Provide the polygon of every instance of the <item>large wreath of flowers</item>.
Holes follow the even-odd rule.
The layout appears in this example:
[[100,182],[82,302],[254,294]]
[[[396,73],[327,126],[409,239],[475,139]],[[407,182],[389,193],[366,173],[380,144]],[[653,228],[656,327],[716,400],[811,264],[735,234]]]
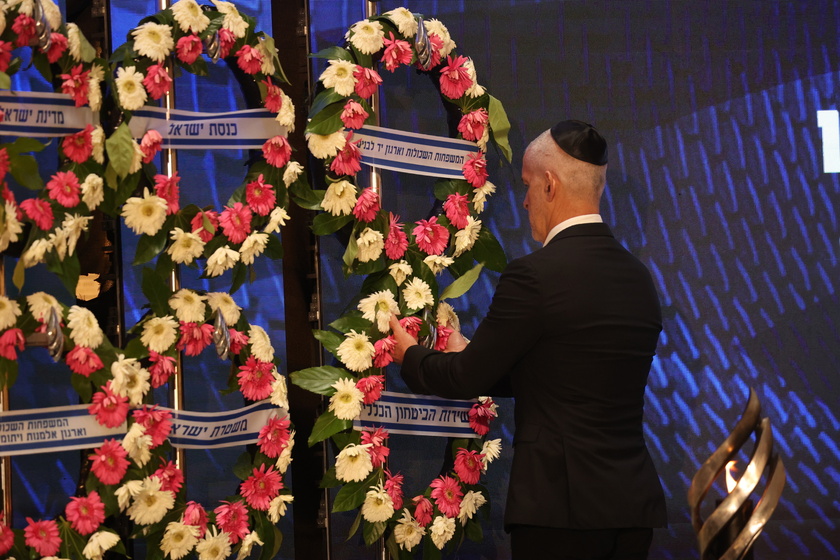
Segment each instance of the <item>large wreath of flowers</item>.
[[[134,142],[125,121],[109,139],[107,151],[111,162],[108,176],[116,188],[116,202],[128,227],[140,237],[134,264],[145,263],[159,255],[166,265],[179,264],[196,266],[196,259],[206,258],[202,273],[207,277],[216,277],[233,268],[233,292],[246,279],[248,267],[263,253],[274,259],[282,257],[282,246],[276,234],[287,219],[288,189],[306,184],[302,166],[291,159],[291,146],[283,135],[274,136],[264,143],[261,154],[250,163],[244,182],[232,195],[224,209],[200,208],[194,205],[181,208],[179,200],[179,176],[159,174],[153,162],[163,140],[158,132],[149,130],[139,142]],[[262,105],[276,116],[276,120],[289,131],[294,131],[294,106],[279,84],[288,83],[281,69],[273,39],[264,33],[255,31],[256,20],[238,11],[233,3],[213,0],[214,9],[199,6],[195,0],[179,0],[169,8],[145,19],[130,32],[128,41],[116,50],[111,59],[115,72],[113,93],[126,121],[149,101],[158,101],[171,90],[173,82],[169,67],[175,68],[175,74],[185,71],[201,76],[207,74],[207,60],[224,59],[230,65],[234,65],[259,86]],[[142,194],[132,196],[143,178],[150,187],[142,188]]]
[[[43,150],[46,144],[32,138],[20,137],[7,144],[0,145],[0,187],[4,201],[0,213],[0,252],[6,251],[11,244],[21,241],[26,234],[26,224],[30,226],[14,276],[14,282],[19,287],[23,285],[25,269],[43,263],[63,281],[71,293],[75,293],[80,267],[76,247],[81,234],[87,231],[92,212],[103,200],[104,133],[101,126],[90,124],[83,130],[64,137],[59,144],[60,166],[45,185],[34,157],[29,154]],[[97,123],[102,100],[101,85],[105,72],[104,61],[96,58],[94,50],[75,24],[65,24],[57,7],[52,0],[14,0],[0,4],[0,88],[11,88],[11,76],[22,68],[23,61],[21,49],[29,49],[31,62],[48,83],[59,84],[58,91],[72,97],[76,107],[90,106]],[[8,173],[20,184],[34,191],[35,196],[18,202],[5,181]]]
[[[367,545],[384,536],[393,556],[407,556],[426,537],[425,553],[434,558],[449,543],[457,543],[465,536],[478,541],[482,529],[473,514],[487,501],[488,493],[478,482],[487,465],[500,454],[499,440],[484,441],[497,408],[491,399],[482,397],[470,413],[470,424],[481,438],[453,440],[454,470],[435,479],[423,492],[409,500],[403,500],[402,477],[386,468],[388,434],[384,429],[352,431],[352,421],[364,406],[377,402],[384,384],[382,369],[392,362],[393,339],[388,322],[391,313],[402,314],[401,323],[413,334],[442,350],[459,322],[452,307],[443,300],[461,295],[469,289],[483,266],[500,272],[506,261],[498,241],[478,218],[495,186],[487,180],[485,150],[492,142],[509,161],[508,124],[502,105],[479,85],[471,59],[455,54],[455,44],[444,24],[434,19],[426,21],[402,7],[358,22],[347,31],[347,48],[333,47],[316,54],[329,64],[319,78],[325,89],[314,99],[306,132],[311,154],[324,161],[328,186],[325,191],[309,191],[295,201],[311,209],[325,210],[314,219],[313,230],[323,236],[345,228],[352,229],[343,259],[346,273],[366,275],[357,309],[330,324],[336,331],[316,331],[316,336],[344,367],[324,366],[296,372],[289,376],[296,385],[331,398],[328,410],[317,419],[309,445],[331,437],[340,452],[322,484],[327,487],[343,485],[335,498],[334,512],[361,508],[353,532],[362,526]],[[461,112],[457,137],[478,143],[479,150],[463,166],[463,180],[437,180],[433,195],[443,203],[443,214],[407,225],[382,208],[379,194],[370,187],[359,193],[354,180],[360,169],[361,154],[352,133],[374,118],[369,100],[382,81],[379,72],[383,66],[389,72],[409,66],[430,76],[438,84],[443,101]],[[448,270],[454,279],[441,294],[436,277]]]

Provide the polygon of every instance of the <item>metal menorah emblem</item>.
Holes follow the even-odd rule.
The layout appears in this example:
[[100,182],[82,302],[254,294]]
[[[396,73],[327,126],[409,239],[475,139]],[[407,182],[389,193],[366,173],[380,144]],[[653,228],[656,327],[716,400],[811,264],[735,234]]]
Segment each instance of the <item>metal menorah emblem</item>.
[[[773,437],[769,419],[761,417],[761,406],[755,391],[751,388],[749,400],[741,418],[733,430],[721,445],[705,462],[695,475],[688,491],[688,501],[691,511],[693,529],[697,536],[701,560],[740,560],[749,557],[754,542],[771,516],[779,501],[786,479],[784,466],[780,457],[773,452]],[[713,484],[753,433],[756,437],[752,455],[743,474],[724,499],[718,501],[712,513],[704,521],[700,511],[703,501]],[[749,498],[758,485],[766,470],[766,483],[759,502],[755,507]]]

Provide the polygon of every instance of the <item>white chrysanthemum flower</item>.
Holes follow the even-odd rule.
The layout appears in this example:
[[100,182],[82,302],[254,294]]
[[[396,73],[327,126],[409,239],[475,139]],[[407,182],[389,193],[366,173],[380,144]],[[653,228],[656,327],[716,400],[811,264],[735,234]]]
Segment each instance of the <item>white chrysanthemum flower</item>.
[[444,546],[454,535],[456,525],[454,518],[448,518],[444,516],[437,516],[434,519],[429,529],[432,540],[435,545],[438,549],[442,550]]
[[375,323],[379,331],[383,333],[389,332],[390,328],[389,323],[391,314],[398,314],[399,310],[398,305],[391,290],[382,290],[384,291],[375,292],[364,298],[360,301],[357,307],[363,314],[363,318]]
[[471,216],[467,216],[467,225],[462,229],[455,233],[455,257],[459,256],[473,247],[478,237],[481,230],[482,224],[481,220],[477,220]]
[[273,372],[274,380],[271,385],[272,391],[270,398],[270,402],[276,406],[286,409],[289,409],[288,396],[288,390],[285,376],[281,375],[276,369]]
[[215,526],[211,526],[206,533],[204,538],[200,540],[196,548],[199,560],[224,560],[230,556],[231,552],[231,547],[229,534],[224,531],[218,532]]
[[384,31],[380,22],[365,19],[354,24],[350,29],[350,41],[353,46],[363,54],[374,54],[383,48],[384,44]]
[[251,553],[254,545],[264,546],[263,541],[259,538],[259,534],[255,531],[251,531],[241,542],[240,549],[235,560],[243,560],[248,557]]
[[281,517],[285,515],[287,510],[287,505],[293,501],[293,495],[289,494],[280,494],[271,501],[269,506],[268,515],[269,518],[272,523],[278,523]]
[[73,59],[77,62],[82,62],[82,54],[81,50],[82,46],[82,34],[80,29],[76,23],[67,23],[68,52]]
[[[105,140],[105,135],[104,130],[101,125],[96,125],[91,132],[92,150],[92,157],[97,163],[104,164]],[[90,180],[90,175],[85,180]]]
[[336,458],[336,477],[340,480],[346,482],[356,482],[364,480],[370,473],[373,469],[371,458],[367,450],[369,444],[363,445],[349,444],[340,452]]
[[429,255],[423,261],[432,271],[436,275],[438,275],[454,262],[453,258],[442,255]]
[[413,272],[412,268],[405,259],[389,265],[389,273],[394,279],[399,287]]
[[229,269],[233,268],[240,259],[240,255],[237,251],[232,249],[227,245],[219,248],[207,259],[206,266],[206,276],[213,277],[219,276]]
[[117,360],[111,364],[111,371],[113,378],[111,382],[111,388],[114,393],[124,397],[128,397],[131,404],[138,406],[142,404],[143,398],[150,388],[150,373],[146,369],[142,367],[138,360],[134,358],[127,358],[122,354],[117,354]]
[[259,232],[253,232],[244,240],[240,248],[240,261],[246,265],[251,265],[259,255],[263,253],[268,243],[269,237],[267,233]]
[[140,525],[151,525],[159,522],[174,505],[174,493],[170,491],[165,491],[161,490],[161,482],[159,478],[155,477],[147,477],[142,482],[142,487],[135,497],[127,512],[131,520]]
[[[99,64],[92,64],[88,78],[88,103],[92,111],[96,113],[100,110],[102,102],[102,92],[100,85],[104,78],[104,67]],[[104,159],[100,160],[98,156],[96,147],[95,145],[93,155],[97,162],[104,163]]]
[[284,171],[283,177],[283,181],[286,187],[290,187],[299,177],[303,173],[304,169],[302,165],[298,162],[294,161],[290,161],[287,165]]
[[57,4],[51,0],[41,0],[41,5],[50,28],[54,32],[59,31],[62,23],[62,17],[61,12]]
[[235,325],[238,321],[240,317],[242,308],[238,306],[231,296],[225,292],[210,292],[206,294],[207,296],[207,302],[212,311],[219,311],[224,318],[227,325]]
[[[372,367],[372,359],[375,352],[374,347],[366,334],[351,330],[346,336],[337,349],[337,355],[347,368],[356,372],[362,372]],[[344,419],[350,419],[356,416],[354,415]]]
[[205,302],[206,296],[201,295],[192,290],[186,289],[181,289],[172,295],[168,302],[169,306],[174,310],[176,315],[179,320],[187,323],[199,323],[204,322],[206,310]]
[[131,35],[134,39],[134,50],[142,56],[145,56],[159,63],[163,61],[171,52],[175,45],[171,30],[168,25],[152,22],[148,22],[139,26],[132,31]]
[[430,287],[426,282],[419,278],[415,277],[408,282],[403,290],[402,294],[407,306],[413,310],[419,310],[434,303],[432,292]]
[[89,222],[93,219],[93,216],[83,216],[79,214],[70,214],[66,213],[63,222],[62,220],[61,228],[65,235],[67,243],[67,255],[73,255],[79,239],[82,233],[88,231]]
[[91,211],[97,208],[104,199],[104,182],[102,178],[95,174],[88,174],[87,176],[80,186],[82,195],[82,200],[88,208]]
[[[331,385],[337,391],[330,398],[328,410],[333,412],[336,417],[342,420],[353,420],[360,414],[364,397],[364,393],[356,387],[355,381],[348,378],[342,378]],[[366,340],[365,344],[370,344]]]
[[[43,238],[33,241],[32,244],[22,253],[21,260],[25,268],[29,268],[45,262],[46,254],[53,249],[53,245],[49,239]],[[0,252],[4,250],[2,242],[0,242]]]
[[282,101],[280,110],[275,117],[275,119],[280,125],[285,127],[290,133],[295,131],[295,107],[290,97],[281,91],[280,93]]
[[321,207],[334,216],[339,216],[351,214],[356,203],[356,188],[353,184],[346,180],[342,180],[334,183],[330,184],[326,190],[324,198],[321,202]]
[[449,303],[442,301],[438,303],[436,311],[436,324],[450,328],[456,331],[460,331],[460,321],[453,307]]
[[17,209],[14,203],[6,200],[3,209],[2,225],[2,231],[0,231],[0,252],[5,251],[9,244],[17,241],[19,236],[23,230],[23,225],[17,218]]
[[392,499],[381,484],[372,487],[366,494],[365,500],[361,508],[361,512],[364,519],[370,523],[383,522],[391,518],[395,512]]
[[170,232],[170,237],[173,243],[167,248],[167,252],[171,257],[173,262],[181,264],[189,264],[202,255],[204,250],[205,244],[203,240],[196,234],[177,227]]
[[123,206],[121,214],[125,221],[126,226],[130,228],[134,233],[152,236],[158,232],[166,220],[167,206],[166,200],[150,192],[148,188],[145,188],[143,197],[130,197]]
[[502,447],[501,444],[501,438],[498,439],[488,440],[484,442],[481,454],[483,456],[481,460],[482,464],[482,469],[486,472],[488,465],[496,459],[500,457]]
[[473,206],[476,212],[480,213],[484,211],[486,201],[489,196],[496,192],[496,186],[489,181],[486,181],[481,187],[477,188],[473,191]]
[[244,37],[248,28],[248,24],[240,14],[233,3],[219,0],[211,0],[220,13],[224,14],[223,27],[231,31],[235,37],[240,38]]
[[263,232],[266,233],[275,233],[279,232],[281,226],[285,226],[286,222],[290,217],[284,208],[280,207],[276,207],[270,212],[268,224],[264,227]]
[[369,227],[362,231],[357,240],[358,253],[357,257],[360,262],[367,262],[378,259],[384,249],[384,237],[382,233]]
[[16,300],[12,300],[5,296],[0,295],[0,330],[5,330],[16,324],[18,318],[22,313],[19,305]]
[[388,11],[383,14],[391,19],[398,29],[401,34],[408,38],[411,38],[415,36],[418,30],[418,24],[413,14],[406,7],[401,7],[396,9]]
[[444,42],[440,52],[441,57],[444,58],[449,55],[456,46],[456,44],[452,39],[447,27],[440,21],[436,19],[430,19],[423,22],[427,33],[437,35]]
[[166,352],[177,341],[179,322],[174,318],[168,315],[163,317],[153,317],[144,322],[141,341],[146,348],[160,354]]
[[68,327],[71,329],[70,336],[76,345],[91,348],[96,348],[100,346],[104,339],[104,334],[95,316],[89,309],[75,305],[69,308],[68,316]]
[[276,47],[270,48],[264,37],[258,37],[258,44],[256,48],[261,55],[261,66],[260,71],[267,76],[273,75],[275,71],[275,61],[278,57],[278,51]]
[[59,259],[63,261],[67,253],[67,236],[63,229],[59,228],[49,234],[49,240],[50,244],[55,251]]
[[278,457],[275,463],[276,469],[282,474],[284,474],[292,462],[292,453],[294,446],[294,439],[295,431],[291,430],[288,442]]
[[394,533],[395,539],[400,548],[409,551],[420,543],[425,533],[425,529],[413,518],[408,509],[404,509],[402,517],[397,523],[394,529]]
[[481,492],[477,492],[470,490],[463,497],[460,507],[458,518],[462,525],[472,518],[478,509],[487,502],[486,497]]
[[[466,90],[465,94],[473,98],[482,96],[486,91],[484,87],[478,84],[477,76],[473,60],[469,57],[463,66],[467,71],[473,85],[468,89]],[[478,141],[479,146],[484,150],[486,146],[487,139],[489,139],[488,127],[485,127],[483,138]]]
[[139,467],[143,467],[150,460],[151,454],[152,436],[147,434],[144,426],[138,423],[134,423],[123,438],[121,444],[130,457]]
[[54,296],[42,291],[26,296],[26,299],[30,312],[36,320],[43,322],[47,322],[50,316],[51,310],[55,311],[60,319],[62,316],[62,307]]
[[191,552],[195,547],[198,542],[199,527],[178,522],[173,521],[167,525],[160,547],[165,556],[169,556],[173,560],[178,560]]
[[89,560],[102,560],[105,553],[119,543],[121,539],[117,534],[110,531],[101,530],[91,534],[83,550],[83,555]]
[[124,67],[118,68],[115,82],[117,87],[118,95],[121,104],[125,110],[132,111],[139,109],[144,105],[147,100],[147,93],[142,82],[145,76],[136,70],[133,66],[128,68]]
[[127,482],[115,491],[115,495],[117,498],[120,511],[125,511],[129,506],[133,498],[138,495],[143,487],[143,480],[132,480]]
[[275,355],[275,350],[272,345],[270,338],[265,330],[260,325],[251,325],[248,334],[251,353],[257,359],[264,362],[273,362]]
[[346,146],[346,137],[343,131],[340,130],[328,135],[322,135],[307,133],[305,135],[310,153],[315,157],[319,159],[326,159],[334,156]]
[[350,96],[354,92],[356,81],[354,74],[356,67],[354,63],[344,60],[329,60],[329,65],[323,72],[319,78],[323,83],[326,88],[333,88],[338,95],[345,96]]
[[190,32],[198,34],[205,30],[210,22],[209,17],[205,15],[201,8],[195,0],[180,0],[172,5],[171,9],[175,20],[184,33]]

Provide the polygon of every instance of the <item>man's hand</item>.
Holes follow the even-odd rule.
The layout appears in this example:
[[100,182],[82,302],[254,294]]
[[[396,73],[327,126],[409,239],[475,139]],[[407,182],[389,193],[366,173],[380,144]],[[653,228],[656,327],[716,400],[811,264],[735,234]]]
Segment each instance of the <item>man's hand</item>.
[[450,335],[444,352],[459,352],[465,349],[469,341],[462,335],[460,331],[453,331]]
[[390,320],[390,325],[396,344],[393,350],[392,354],[394,361],[399,364],[403,364],[404,355],[407,349],[411,346],[418,344],[417,340],[410,335],[401,325],[396,315],[392,314]]

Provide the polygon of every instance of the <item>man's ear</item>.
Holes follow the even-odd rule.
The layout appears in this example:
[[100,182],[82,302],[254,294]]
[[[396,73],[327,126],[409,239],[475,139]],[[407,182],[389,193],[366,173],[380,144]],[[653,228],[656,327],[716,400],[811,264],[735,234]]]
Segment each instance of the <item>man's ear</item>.
[[554,200],[559,188],[559,180],[557,176],[550,171],[546,170],[545,175],[546,183],[544,187],[544,191],[545,199],[550,202]]

